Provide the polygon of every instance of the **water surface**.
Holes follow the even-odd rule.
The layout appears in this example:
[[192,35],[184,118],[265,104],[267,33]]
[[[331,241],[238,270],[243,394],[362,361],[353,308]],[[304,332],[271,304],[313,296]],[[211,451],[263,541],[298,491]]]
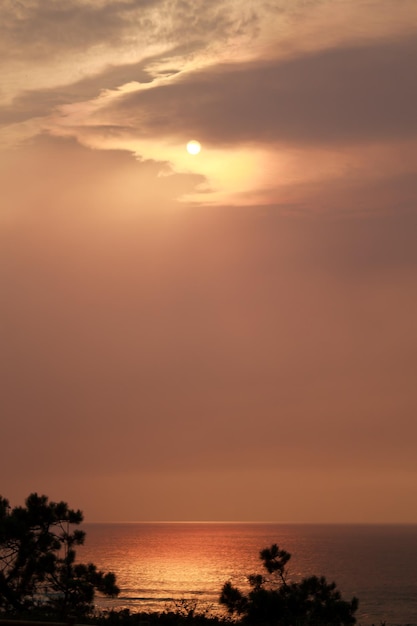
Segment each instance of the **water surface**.
[[247,574],[261,572],[259,551],[274,542],[292,554],[289,564],[290,578],[295,579],[310,575],[323,575],[330,581],[335,581],[346,600],[354,595],[359,598],[358,622],[364,626],[372,624],[409,624],[417,626],[417,525],[338,525],[203,523],[128,523],[123,524],[83,524],[87,535],[85,546],[78,549],[79,560],[94,562],[102,570],[115,572],[122,592],[117,599],[100,601],[100,606],[151,611],[162,611],[173,607],[173,601],[185,598],[198,600],[200,608],[219,611],[218,599],[223,583],[229,580],[243,589],[247,586]]

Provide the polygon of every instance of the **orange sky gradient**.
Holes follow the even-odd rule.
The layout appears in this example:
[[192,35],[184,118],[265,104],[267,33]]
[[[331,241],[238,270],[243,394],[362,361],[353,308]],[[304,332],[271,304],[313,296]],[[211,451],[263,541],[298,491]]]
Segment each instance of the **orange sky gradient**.
[[[413,0],[239,0],[20,0],[5,0],[0,6],[0,242],[1,440],[1,494],[17,505],[33,490],[83,509],[87,521],[206,520],[300,522],[417,522],[417,82],[417,3]],[[201,143],[201,153],[190,156],[185,147],[191,138]]]

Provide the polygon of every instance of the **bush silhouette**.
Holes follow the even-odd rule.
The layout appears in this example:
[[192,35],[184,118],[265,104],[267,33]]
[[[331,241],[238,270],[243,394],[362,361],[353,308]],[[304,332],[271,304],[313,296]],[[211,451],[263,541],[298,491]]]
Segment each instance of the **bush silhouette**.
[[324,577],[313,576],[305,578],[300,582],[289,582],[286,566],[291,557],[289,553],[279,548],[276,543],[260,552],[260,557],[266,570],[271,577],[267,578],[261,574],[249,575],[250,591],[245,595],[229,581],[224,584],[219,602],[224,605],[230,615],[238,615],[245,623],[281,626],[351,626],[357,621],[354,615],[358,607],[358,601],[355,597],[350,601],[343,600],[334,582],[328,583]]
[[28,614],[55,615],[62,619],[70,614],[76,616],[85,615],[92,607],[96,590],[111,597],[119,593],[114,574],[98,571],[95,565],[75,563],[75,546],[84,544],[85,532],[71,528],[80,524],[83,519],[81,511],[71,510],[65,502],[49,502],[46,496],[33,493],[26,499],[24,507],[11,508],[8,501],[0,495],[0,612],[17,615]]

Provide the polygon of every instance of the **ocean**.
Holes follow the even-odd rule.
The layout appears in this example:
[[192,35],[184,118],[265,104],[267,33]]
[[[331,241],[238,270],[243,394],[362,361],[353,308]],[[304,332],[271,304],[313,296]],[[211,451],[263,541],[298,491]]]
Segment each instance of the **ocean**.
[[259,551],[275,542],[292,555],[288,565],[290,579],[296,580],[309,575],[324,575],[329,582],[335,581],[345,600],[355,596],[359,598],[358,622],[361,626],[380,625],[417,625],[417,525],[331,525],[309,524],[211,523],[87,523],[82,526],[87,534],[85,545],[77,549],[78,561],[93,562],[99,569],[115,572],[121,593],[116,599],[98,599],[97,606],[101,609],[118,609],[127,608],[133,611],[157,611],[174,610],[178,602],[187,600],[189,606],[196,604],[198,610],[219,614],[220,608],[218,601],[222,585],[229,580],[242,589],[247,589],[247,575],[262,572]]

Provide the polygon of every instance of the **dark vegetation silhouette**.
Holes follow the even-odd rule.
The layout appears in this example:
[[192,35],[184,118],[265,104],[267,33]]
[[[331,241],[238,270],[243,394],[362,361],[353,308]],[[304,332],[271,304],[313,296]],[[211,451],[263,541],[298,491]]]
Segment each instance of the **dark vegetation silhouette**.
[[269,578],[259,573],[248,576],[250,591],[245,595],[229,581],[224,584],[219,602],[224,605],[230,615],[238,616],[246,624],[285,626],[349,626],[356,623],[355,613],[358,607],[358,601],[355,597],[350,601],[343,600],[334,582],[328,583],[324,577],[313,576],[305,578],[299,582],[289,582],[286,566],[291,557],[289,553],[279,548],[277,544],[263,550],[259,554]]
[[108,596],[116,596],[119,592],[114,574],[98,571],[95,565],[76,563],[76,554],[75,547],[84,544],[85,535],[83,531],[73,527],[79,525],[83,519],[81,510],[71,510],[65,502],[50,502],[46,496],[33,493],[25,500],[25,506],[10,507],[8,500],[0,496],[0,612],[9,616],[33,616],[40,617],[53,616],[60,619],[67,619],[69,615],[79,618],[89,613],[93,606],[96,591]]

